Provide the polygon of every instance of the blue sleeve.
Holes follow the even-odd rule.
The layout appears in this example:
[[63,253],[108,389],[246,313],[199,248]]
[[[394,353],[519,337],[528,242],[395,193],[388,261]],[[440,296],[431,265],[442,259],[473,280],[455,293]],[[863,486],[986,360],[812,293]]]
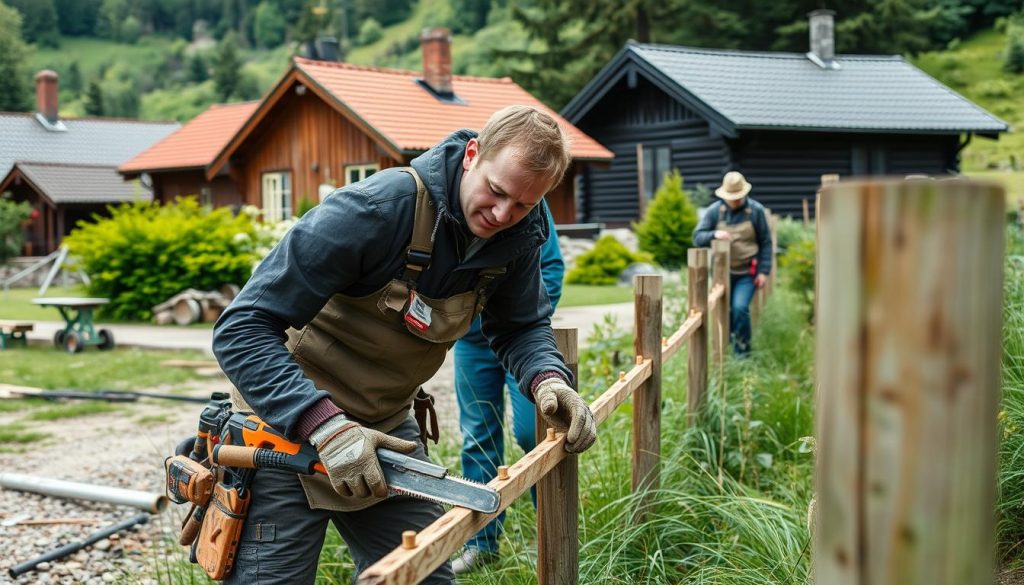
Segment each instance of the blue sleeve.
[[771,231],[766,218],[766,214],[763,206],[757,205],[753,218],[753,225],[755,229],[755,233],[758,243],[758,260],[757,271],[761,274],[770,275],[772,267],[772,246]]
[[347,288],[359,278],[364,268],[382,261],[380,250],[389,248],[365,234],[378,234],[385,238],[393,231],[365,193],[355,188],[347,188],[330,196],[300,219],[255,270],[252,277],[217,321],[213,334],[213,350],[223,370],[257,415],[291,439],[295,439],[297,427],[303,413],[315,402],[328,394],[316,388],[285,347],[286,329],[303,327],[316,316],[332,295]]
[[719,211],[721,207],[721,203],[716,203],[708,208],[695,229],[692,237],[694,247],[709,247],[713,237],[716,225],[719,219]]
[[540,268],[545,288],[553,310],[557,305],[561,296],[565,270],[565,264],[560,249],[555,223],[546,202],[543,205],[549,228],[549,235],[548,239],[541,248],[541,264]]

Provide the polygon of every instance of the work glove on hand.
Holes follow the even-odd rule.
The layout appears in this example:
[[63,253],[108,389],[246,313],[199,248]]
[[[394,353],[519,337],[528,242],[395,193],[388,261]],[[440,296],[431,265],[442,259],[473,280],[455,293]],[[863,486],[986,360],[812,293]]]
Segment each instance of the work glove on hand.
[[589,448],[597,439],[597,430],[593,414],[589,407],[574,389],[559,378],[551,378],[540,383],[534,393],[535,401],[546,421],[558,430],[563,431],[567,430],[565,448],[569,453],[580,453]]
[[387,486],[376,453],[376,448],[381,447],[408,454],[416,450],[416,443],[400,439],[362,426],[338,414],[324,422],[308,437],[318,452],[334,490],[342,496],[352,497],[387,496]]

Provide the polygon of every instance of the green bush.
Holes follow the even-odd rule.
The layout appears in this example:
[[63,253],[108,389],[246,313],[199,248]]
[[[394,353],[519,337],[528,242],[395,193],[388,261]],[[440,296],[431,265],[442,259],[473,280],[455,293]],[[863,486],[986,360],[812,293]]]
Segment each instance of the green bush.
[[1004,58],[1003,69],[1008,72],[1018,74],[1024,72],[1024,26],[1015,24],[1007,27],[1006,36],[1006,45],[1004,53]]
[[779,259],[780,269],[786,272],[790,288],[802,299],[806,301],[809,310],[813,312],[813,298],[815,279],[816,242],[812,239],[803,239],[791,244],[783,255]]
[[787,217],[781,217],[778,221],[776,233],[778,252],[783,253],[796,243],[807,240],[813,240],[815,235],[813,226],[805,226],[802,221],[798,221]]
[[226,283],[243,284],[249,277],[263,250],[267,248],[257,235],[257,227],[247,214],[233,216],[228,208],[211,210],[200,206],[194,198],[177,199],[174,205],[161,206],[149,203],[138,203],[111,208],[112,217],[99,219],[94,223],[81,223],[64,241],[91,278],[88,288],[89,295],[110,298],[110,304],[104,307],[104,314],[109,318],[128,320],[147,320],[152,316],[151,307],[166,300],[186,288],[213,290]]
[[612,285],[616,283],[620,273],[631,264],[638,262],[647,262],[651,260],[649,254],[633,253],[611,235],[606,235],[598,240],[593,249],[579,256],[576,261],[576,267],[570,270],[565,281],[570,284]]
[[665,175],[665,180],[656,192],[653,200],[647,209],[643,221],[633,226],[638,238],[640,250],[651,253],[656,262],[667,268],[678,268],[685,265],[687,252],[692,241],[692,234],[697,222],[697,213],[688,195],[683,189],[683,180],[677,170]]
[[29,218],[32,211],[31,206],[25,202],[15,202],[4,197],[0,197],[0,266],[4,265],[10,258],[19,255],[23,241],[22,222]]
[[372,18],[368,18],[360,25],[357,37],[356,45],[363,46],[371,44],[379,40],[383,35],[383,29],[379,22]]

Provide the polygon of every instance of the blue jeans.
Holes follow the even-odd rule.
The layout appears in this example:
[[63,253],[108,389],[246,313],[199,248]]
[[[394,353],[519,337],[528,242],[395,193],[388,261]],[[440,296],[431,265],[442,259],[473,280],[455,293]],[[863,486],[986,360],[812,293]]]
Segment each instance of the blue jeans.
[[750,351],[751,325],[749,306],[756,290],[754,282],[754,276],[749,274],[731,274],[730,333],[733,346],[734,354],[740,356],[746,355]]
[[[464,339],[455,343],[455,386],[460,415],[460,428],[463,439],[461,459],[464,477],[485,483],[497,476],[497,467],[504,464],[505,448],[503,426],[505,415],[504,389],[508,385],[513,413],[513,434],[518,445],[527,453],[535,447],[535,406],[520,391],[515,379],[505,372],[498,359],[485,343],[473,343]],[[504,512],[468,541],[467,546],[487,552],[497,552]]]

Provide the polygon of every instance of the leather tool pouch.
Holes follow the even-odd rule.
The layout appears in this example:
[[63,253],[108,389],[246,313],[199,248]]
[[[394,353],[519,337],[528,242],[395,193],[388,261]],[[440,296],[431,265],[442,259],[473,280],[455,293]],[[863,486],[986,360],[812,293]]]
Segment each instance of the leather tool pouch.
[[211,496],[215,481],[213,473],[201,464],[184,455],[177,455],[165,459],[166,481],[166,492],[169,499],[178,504],[183,504],[189,502],[201,507],[205,506]]
[[235,489],[218,482],[214,488],[212,497],[207,508],[196,544],[196,555],[198,563],[213,580],[223,580],[232,570],[250,499],[248,492],[244,497],[240,497]]

